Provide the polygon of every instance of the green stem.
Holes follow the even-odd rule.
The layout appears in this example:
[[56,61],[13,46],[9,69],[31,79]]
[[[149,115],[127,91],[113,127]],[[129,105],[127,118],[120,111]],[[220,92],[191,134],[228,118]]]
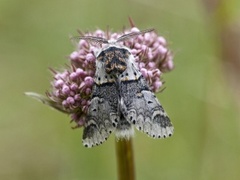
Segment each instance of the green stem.
[[132,140],[131,138],[128,140],[124,139],[118,140],[116,140],[116,151],[118,170],[118,180],[135,180],[135,176],[134,161],[132,144]]

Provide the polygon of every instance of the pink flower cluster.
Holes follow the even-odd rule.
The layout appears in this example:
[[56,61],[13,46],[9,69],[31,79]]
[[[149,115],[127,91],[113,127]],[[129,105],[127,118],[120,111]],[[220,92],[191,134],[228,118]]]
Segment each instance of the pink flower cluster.
[[[93,78],[95,73],[95,63],[96,59],[94,52],[100,48],[98,44],[93,44],[81,39],[78,44],[77,50],[70,54],[69,58],[71,66],[61,72],[59,72],[52,70],[54,74],[54,79],[51,84],[52,86],[51,91],[47,92],[48,98],[57,105],[63,108],[61,110],[71,115],[72,120],[78,123],[76,127],[80,127],[84,124],[91,96],[92,89],[94,82]],[[146,79],[153,92],[157,92],[162,86],[162,82],[160,78],[163,72],[167,72],[173,69],[173,58],[171,53],[167,47],[167,44],[165,38],[157,35],[155,31],[152,31],[138,36],[135,38],[126,40],[123,44],[130,49],[142,74]],[[117,33],[105,32],[99,29],[94,32],[90,32],[83,35],[87,36],[101,37],[108,39],[116,39],[122,35],[132,32],[138,32],[139,28],[133,27],[131,29],[127,30],[123,33]]]
[[[171,53],[167,47],[167,43],[164,37],[158,35],[153,31],[139,36],[133,40],[129,40],[124,43],[124,45],[130,48],[131,52],[134,56],[135,60],[138,64],[139,68],[143,75],[146,79],[147,80],[150,87],[153,92],[157,92],[161,87],[162,85],[162,81],[160,80],[160,76],[162,72],[166,72],[170,71],[174,68],[173,63],[173,57]],[[130,32],[139,32],[139,28],[134,27],[130,29]]]

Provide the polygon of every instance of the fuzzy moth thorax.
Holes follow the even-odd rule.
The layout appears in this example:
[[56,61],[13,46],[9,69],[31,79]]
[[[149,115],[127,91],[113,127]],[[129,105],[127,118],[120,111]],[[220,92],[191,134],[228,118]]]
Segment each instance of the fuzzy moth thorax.
[[127,66],[127,61],[129,58],[129,57],[131,54],[127,49],[114,46],[115,45],[111,45],[100,53],[97,58],[98,61],[102,61],[105,65],[105,69],[106,73],[111,74],[116,74],[114,73],[120,74],[124,72],[126,70]]

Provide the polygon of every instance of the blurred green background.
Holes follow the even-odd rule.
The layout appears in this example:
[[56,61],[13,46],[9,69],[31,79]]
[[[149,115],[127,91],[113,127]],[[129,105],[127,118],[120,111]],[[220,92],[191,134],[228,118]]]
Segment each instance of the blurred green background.
[[[23,95],[27,90],[43,94],[50,86],[49,82],[53,78],[47,67],[60,68],[68,61],[65,57],[71,53],[75,48],[69,40],[69,35],[77,35],[76,29],[87,30],[94,30],[98,27],[104,29],[108,26],[114,31],[120,31],[124,25],[128,27],[128,15],[132,18],[137,26],[141,29],[153,27],[169,41],[169,47],[173,50],[175,57],[175,70],[164,75],[166,90],[158,96],[169,115],[175,127],[175,133],[173,137],[165,140],[153,140],[141,133],[136,132],[134,143],[136,174],[138,180],[153,179],[175,180],[180,179],[188,180],[197,179],[201,180],[210,179],[240,179],[240,104],[238,80],[240,69],[238,56],[240,23],[239,8],[239,1],[235,0],[132,0],[108,0],[102,1],[98,0],[40,1],[14,0],[0,0],[0,106],[0,179],[9,180],[43,179],[72,180],[80,179],[87,180],[94,180],[117,179],[117,173],[114,140],[114,135],[102,146],[91,149],[84,148],[81,143],[82,129],[71,130],[70,118],[41,104]],[[228,34],[233,41],[229,42]],[[231,67],[236,67],[234,71]]]

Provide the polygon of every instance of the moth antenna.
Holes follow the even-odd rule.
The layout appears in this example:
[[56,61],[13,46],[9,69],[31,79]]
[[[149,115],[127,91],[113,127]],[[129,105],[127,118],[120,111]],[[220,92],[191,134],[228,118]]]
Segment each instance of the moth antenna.
[[154,29],[152,28],[150,29],[148,29],[137,32],[133,32],[131,33],[125,34],[119,37],[116,42],[120,42],[125,41],[128,39],[133,38],[139,35],[145,34],[145,33],[154,31]]
[[108,44],[108,43],[107,39],[99,37],[89,36],[81,36],[77,37],[70,38],[72,39],[81,39],[86,40],[86,41],[95,43],[100,44]]

